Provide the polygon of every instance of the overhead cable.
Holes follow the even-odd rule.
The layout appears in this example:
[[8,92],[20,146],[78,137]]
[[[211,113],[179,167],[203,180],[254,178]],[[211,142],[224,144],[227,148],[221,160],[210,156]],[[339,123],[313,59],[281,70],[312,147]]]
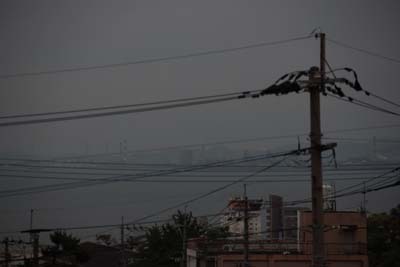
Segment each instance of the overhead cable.
[[222,102],[230,101],[240,99],[242,95],[237,96],[228,97],[205,100],[194,101],[174,104],[158,106],[141,108],[121,110],[115,111],[103,112],[88,114],[84,114],[56,117],[39,119],[23,120],[17,120],[4,122],[0,122],[0,127],[15,126],[31,124],[47,123],[54,122],[75,120],[82,119],[101,117],[120,115],[127,114],[140,113],[158,110],[163,110],[183,107],[201,105]]
[[364,49],[353,46],[336,40],[330,38],[326,38],[327,41],[339,46],[350,49],[375,57],[390,61],[396,63],[400,63],[400,60],[395,58],[386,56],[381,54]]
[[245,94],[249,94],[254,92],[258,92],[260,90],[252,90],[254,91],[240,92],[236,92],[221,94],[210,95],[204,96],[183,98],[177,99],[165,100],[157,101],[142,103],[131,104],[110,106],[98,107],[70,110],[50,112],[34,113],[21,114],[0,116],[0,119],[29,118],[30,117],[51,116],[56,115],[69,114],[87,112],[101,111],[119,109],[138,107],[151,106],[165,104],[169,104],[183,102],[202,100],[219,98],[226,97],[235,96],[239,96]]
[[146,59],[124,62],[108,64],[99,65],[95,65],[80,67],[59,69],[43,71],[29,72],[25,72],[9,74],[4,74],[0,75],[0,79],[5,79],[21,77],[37,76],[62,73],[106,69],[116,68],[134,65],[146,64],[179,60],[184,59],[196,57],[213,55],[236,52],[243,50],[258,48],[277,45],[282,44],[308,39],[312,37],[310,34],[305,36],[295,37],[282,40],[257,43],[230,48],[211,50],[204,51],[191,53],[180,55]]
[[[264,154],[243,158],[223,161],[219,161],[195,166],[189,167],[180,168],[163,170],[152,172],[146,173],[142,173],[131,175],[121,175],[104,178],[95,181],[75,182],[58,184],[54,184],[35,187],[30,187],[15,189],[4,190],[0,191],[0,198],[28,194],[62,190],[68,189],[72,189],[81,187],[85,187],[104,184],[127,181],[133,180],[141,178],[146,178],[165,175],[169,174],[189,172],[209,168],[211,168],[252,161],[257,160],[274,158],[292,154],[293,153],[298,153],[298,150],[288,152],[271,154]],[[308,148],[300,150],[303,151],[307,151]]]

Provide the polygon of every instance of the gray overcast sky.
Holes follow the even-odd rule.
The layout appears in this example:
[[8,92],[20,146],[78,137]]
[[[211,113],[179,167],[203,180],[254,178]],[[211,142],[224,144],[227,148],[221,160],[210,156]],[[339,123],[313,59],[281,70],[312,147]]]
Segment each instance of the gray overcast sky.
[[[0,75],[107,64],[183,54],[213,49],[220,49],[303,36],[319,26],[330,38],[395,58],[400,59],[399,13],[400,1],[272,1],[32,1],[12,1],[0,2]],[[97,70],[4,79],[0,80],[0,115],[64,110],[91,107],[125,104],[264,88],[285,73],[319,64],[318,40],[310,39],[291,43],[237,52],[156,63]],[[120,142],[125,139],[129,150],[144,149],[204,142],[215,142],[230,139],[293,134],[308,132],[308,96],[304,94],[268,98],[119,116],[75,121],[0,128],[0,151],[2,156],[21,155],[52,157],[106,152],[106,146],[109,151],[118,151]],[[39,207],[71,207],[100,204],[105,193],[109,202],[127,201],[138,202],[144,197],[173,196],[182,190],[172,188],[166,193],[163,186],[146,186],[125,191],[117,186],[102,187],[95,190],[80,190],[6,199],[1,201],[0,208],[21,210]],[[364,88],[400,103],[398,83],[400,64],[370,56],[327,43],[327,58],[333,67],[349,66],[357,70],[361,82]],[[322,99],[323,129],[328,130],[399,123],[398,117],[371,111],[331,99]],[[37,226],[108,223],[115,222],[122,213],[131,218],[140,217],[151,209],[156,210],[168,202],[148,203],[133,207],[119,207],[106,212],[96,209],[85,210],[86,216],[71,218],[74,211],[40,214]],[[27,213],[21,212],[0,219],[0,229],[7,230],[25,227],[28,221]],[[399,137],[399,127],[373,132],[363,132],[344,136],[369,138],[373,135],[384,138]],[[386,210],[400,201],[394,190],[386,203],[370,204],[377,210]],[[4,188],[35,185],[34,182],[3,180]],[[263,189],[259,195],[275,191],[289,198],[300,198],[307,192],[297,195],[287,195],[284,188]],[[258,144],[259,150],[296,143],[295,139],[285,143],[265,142]],[[360,95],[361,98],[386,107],[395,108]],[[205,186],[193,189],[193,193],[210,189]],[[217,200],[222,202],[233,192],[228,192]],[[183,199],[192,194],[185,189]]]

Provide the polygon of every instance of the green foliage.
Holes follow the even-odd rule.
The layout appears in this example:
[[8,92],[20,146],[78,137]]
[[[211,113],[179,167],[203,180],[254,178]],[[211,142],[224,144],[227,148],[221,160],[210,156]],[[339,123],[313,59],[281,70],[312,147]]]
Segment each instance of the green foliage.
[[65,232],[57,231],[50,235],[50,239],[54,244],[58,250],[61,250],[67,252],[73,252],[77,250],[79,246],[80,240],[80,239],[74,237],[70,234],[68,234]]
[[397,207],[392,209],[389,214],[385,213],[373,214],[368,217],[368,254],[370,263],[370,267],[383,267],[400,266],[400,204]]
[[80,247],[80,239],[77,238],[65,232],[57,231],[50,235],[50,240],[54,245],[42,250],[43,255],[51,259],[52,266],[57,266],[57,263],[60,259],[63,263],[68,262],[70,266],[77,266],[77,263],[85,262],[89,259],[87,254]]
[[206,225],[200,224],[195,217],[193,217],[192,213],[184,213],[179,211],[172,216],[173,221],[174,222],[148,228],[145,233],[145,245],[139,248],[138,254],[136,257],[136,262],[131,266],[140,267],[149,267],[157,266],[178,267],[182,256],[183,240],[185,235],[187,239],[199,237],[219,238],[227,236],[227,229],[216,227],[209,227]]

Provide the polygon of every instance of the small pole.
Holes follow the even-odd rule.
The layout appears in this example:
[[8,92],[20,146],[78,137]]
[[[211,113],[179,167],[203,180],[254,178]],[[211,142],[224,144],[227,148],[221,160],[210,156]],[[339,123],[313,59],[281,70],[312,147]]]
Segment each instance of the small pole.
[[363,211],[365,214],[367,210],[366,205],[366,182],[363,182]]
[[127,266],[127,264],[125,252],[125,246],[124,229],[124,218],[122,215],[121,220],[121,250],[122,262],[122,266],[125,267]]
[[9,241],[8,237],[6,237],[3,242],[4,242],[5,248],[5,267],[9,267],[10,258],[9,247]]
[[244,265],[245,267],[249,266],[249,234],[248,230],[249,226],[248,219],[248,200],[247,195],[246,184],[244,184]]
[[[33,215],[34,211],[32,208],[30,211],[30,231],[32,231],[33,227]],[[30,242],[32,242],[32,232],[30,235]]]
[[184,221],[182,235],[182,254],[181,265],[182,267],[186,267],[187,255],[187,246],[186,242],[187,236],[187,218],[186,207],[185,205],[184,212]]
[[34,267],[39,267],[39,233],[35,233],[37,232],[33,233],[33,263]]

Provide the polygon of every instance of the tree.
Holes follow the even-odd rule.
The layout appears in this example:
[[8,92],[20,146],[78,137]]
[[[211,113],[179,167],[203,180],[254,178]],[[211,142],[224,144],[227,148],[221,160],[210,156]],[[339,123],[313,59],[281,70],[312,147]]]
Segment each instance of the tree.
[[67,234],[66,232],[58,231],[57,231],[50,235],[50,239],[57,249],[63,251],[68,252],[72,252],[77,250],[79,246],[80,241],[81,240],[75,237],[74,238],[71,234]]
[[88,260],[88,256],[80,247],[80,239],[77,238],[65,232],[57,231],[50,235],[50,239],[54,246],[49,246],[45,249],[42,250],[43,255],[51,258],[52,262],[52,266],[57,266],[57,259],[67,263],[72,266],[76,266],[77,262],[84,262]]
[[400,247],[400,205],[396,205],[398,207],[391,209],[390,214],[384,213],[373,214],[368,217],[368,252],[370,264],[371,267],[383,267],[400,266],[400,253],[399,255]]
[[145,231],[145,242],[139,249],[136,262],[133,266],[140,267],[151,267],[155,266],[176,267],[178,266],[182,256],[182,247],[184,235],[185,234],[187,239],[199,237],[206,237],[210,234],[211,238],[227,237],[227,229],[219,227],[209,227],[206,225],[199,223],[192,213],[184,213],[179,211],[172,216],[172,223],[164,224],[160,226],[152,226]]

